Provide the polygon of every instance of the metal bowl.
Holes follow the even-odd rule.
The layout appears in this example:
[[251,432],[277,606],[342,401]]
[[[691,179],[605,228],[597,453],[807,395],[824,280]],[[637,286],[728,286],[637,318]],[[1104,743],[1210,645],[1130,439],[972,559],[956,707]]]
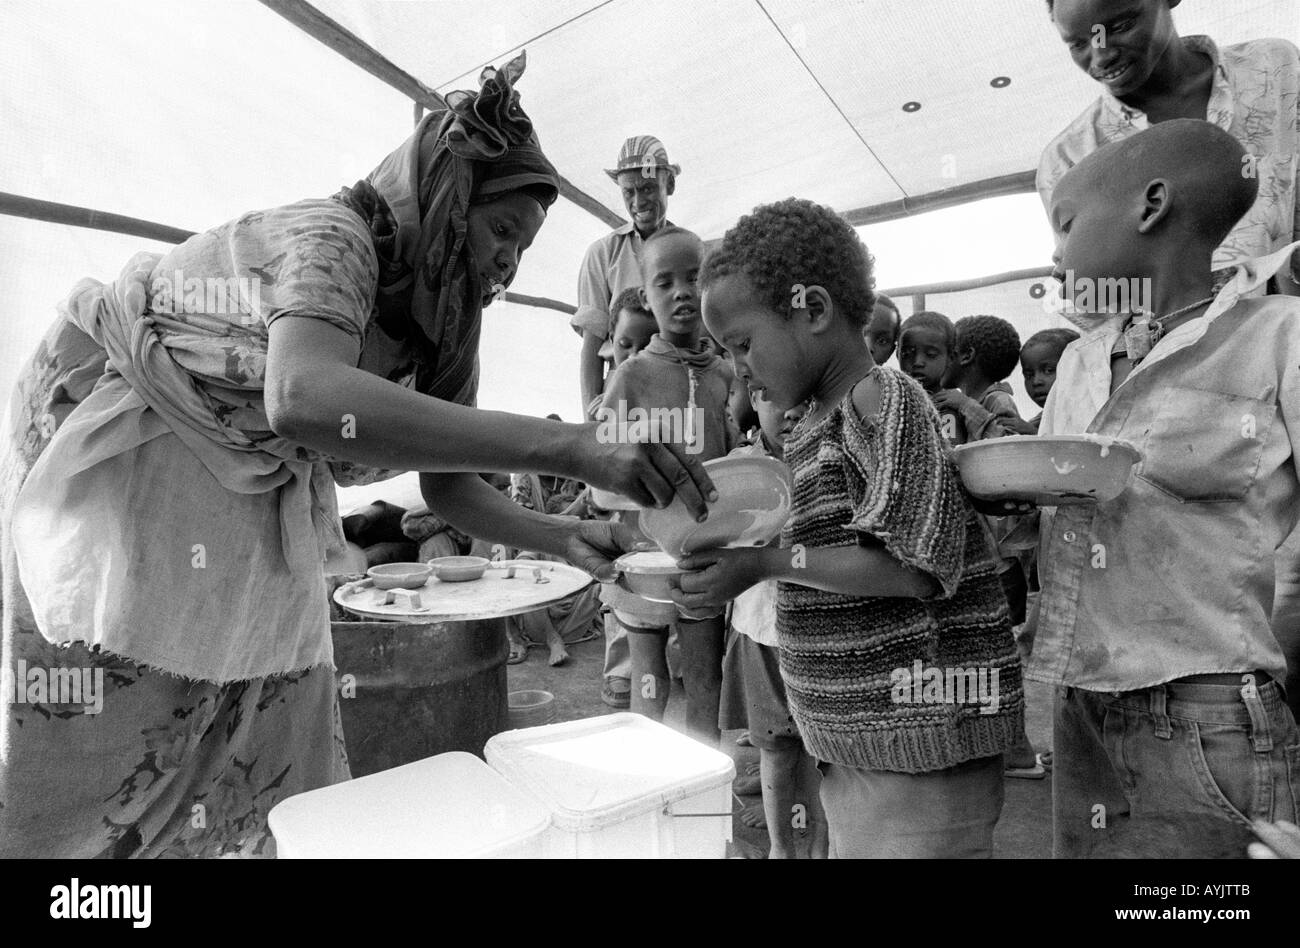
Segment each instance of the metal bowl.
[[420,563],[390,563],[371,567],[366,574],[372,579],[376,588],[384,590],[401,589],[414,589],[422,587],[428,579],[431,573],[430,567]]
[[954,448],[954,457],[964,484],[970,494],[980,499],[1028,501],[1043,506],[1104,502],[1115,499],[1126,488],[1134,468],[1142,456],[1139,450],[1129,443],[1097,435],[1052,435],[1048,436],[1012,436],[975,442]]
[[450,556],[431,559],[428,564],[436,578],[443,582],[462,582],[476,580],[482,577],[490,563],[487,558],[472,556]]

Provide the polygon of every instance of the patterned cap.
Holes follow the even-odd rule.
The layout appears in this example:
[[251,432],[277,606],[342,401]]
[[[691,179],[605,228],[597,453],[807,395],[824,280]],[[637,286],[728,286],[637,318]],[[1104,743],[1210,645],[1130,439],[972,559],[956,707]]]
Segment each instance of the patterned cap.
[[621,172],[632,170],[640,170],[649,177],[659,169],[669,170],[674,176],[681,174],[680,166],[670,163],[664,145],[655,136],[641,135],[626,139],[620,151],[615,169],[606,169],[606,173],[615,181]]

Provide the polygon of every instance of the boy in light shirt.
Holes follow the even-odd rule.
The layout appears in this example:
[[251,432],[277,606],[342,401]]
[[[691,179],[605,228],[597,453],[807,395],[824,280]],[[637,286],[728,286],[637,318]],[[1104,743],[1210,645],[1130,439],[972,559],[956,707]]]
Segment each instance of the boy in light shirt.
[[1151,280],[1155,331],[1122,314],[1080,312],[1071,317],[1085,332],[1063,352],[1039,430],[1043,435],[1092,433],[1132,442],[1143,454],[1128,487],[1114,501],[1044,510],[1040,567],[1043,592],[1029,676],[1058,685],[1054,724],[1054,851],[1057,856],[1241,857],[1250,841],[1252,820],[1297,820],[1300,734],[1282,693],[1286,662],[1270,626],[1276,578],[1275,552],[1300,519],[1296,448],[1300,441],[1300,300],[1279,296],[1249,298],[1295,250],[1292,245],[1243,266],[1217,296],[1212,293],[1211,254],[1255,200],[1257,181],[1241,175],[1243,148],[1230,134],[1200,119],[1173,119],[1091,153],[1063,177],[1050,198],[1058,271],[1071,270],[1081,291],[1101,279]]

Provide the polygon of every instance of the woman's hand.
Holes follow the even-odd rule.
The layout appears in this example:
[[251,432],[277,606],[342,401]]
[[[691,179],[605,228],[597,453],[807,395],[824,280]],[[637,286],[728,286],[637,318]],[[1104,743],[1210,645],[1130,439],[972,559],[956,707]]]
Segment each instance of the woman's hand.
[[613,581],[617,574],[612,564],[613,560],[627,552],[655,548],[652,544],[640,537],[625,524],[610,521],[592,520],[574,520],[572,524],[561,555],[573,565],[593,575],[601,582]]
[[584,468],[578,475],[580,480],[595,487],[616,492],[645,507],[666,507],[676,495],[681,498],[690,514],[698,521],[707,517],[707,502],[717,499],[716,491],[698,456],[688,455],[680,444],[654,442],[616,443],[601,439],[599,423],[587,426],[592,434],[580,456]]
[[672,597],[677,604],[692,610],[723,606],[742,592],[766,578],[764,563],[765,550],[756,548],[713,549],[695,553],[678,560],[678,565],[685,570],[674,585]]

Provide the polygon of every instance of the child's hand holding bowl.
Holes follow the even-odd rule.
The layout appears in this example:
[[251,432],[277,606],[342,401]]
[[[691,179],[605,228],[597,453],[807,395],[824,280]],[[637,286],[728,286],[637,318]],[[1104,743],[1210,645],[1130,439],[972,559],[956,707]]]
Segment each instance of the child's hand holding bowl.
[[677,579],[672,592],[674,603],[691,610],[719,607],[734,599],[742,592],[766,578],[765,557],[770,554],[768,548],[743,547],[739,548],[724,548],[694,552],[677,560],[677,565],[685,571]]

